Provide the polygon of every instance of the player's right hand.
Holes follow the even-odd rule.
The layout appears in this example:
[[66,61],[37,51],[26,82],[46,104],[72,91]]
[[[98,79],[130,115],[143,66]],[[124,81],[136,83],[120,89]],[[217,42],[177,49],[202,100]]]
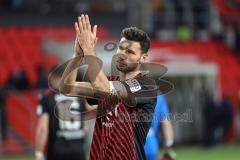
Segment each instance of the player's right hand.
[[162,158],[160,159],[163,160],[175,160],[176,158],[176,152],[171,148],[167,148],[164,153]]
[[35,160],[45,160],[45,158],[43,157],[40,158],[40,157],[37,158],[36,156]]
[[75,28],[77,35],[78,38],[77,39],[80,46],[84,52],[85,55],[90,54],[90,55],[94,53],[95,47],[98,39],[96,35],[97,33],[97,25],[94,25],[94,27],[91,27],[91,22],[90,24],[89,16],[87,15],[83,15],[82,13],[82,15],[78,17],[78,22],[75,22]]
[[35,154],[35,160],[45,160],[44,153],[40,151],[36,151]]
[[76,36],[74,47],[74,52],[75,56],[78,56],[83,55],[83,51],[78,42],[78,40],[77,36],[78,37],[76,32]]

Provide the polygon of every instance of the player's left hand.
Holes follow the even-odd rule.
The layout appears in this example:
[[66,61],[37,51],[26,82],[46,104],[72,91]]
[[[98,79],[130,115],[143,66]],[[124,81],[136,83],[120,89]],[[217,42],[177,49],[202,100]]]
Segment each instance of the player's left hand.
[[37,160],[45,160],[45,158],[43,157],[40,158],[40,157],[34,159]]
[[79,23],[75,22],[75,30],[76,28],[78,42],[84,53],[86,55],[91,53],[94,52],[95,46],[97,42],[97,36],[96,38],[97,30],[97,25],[93,25],[95,26],[92,28],[90,23],[89,16],[87,15],[83,15],[82,13],[82,15],[78,17],[78,22]]
[[175,160],[176,158],[176,152],[171,148],[166,148],[164,153],[161,159],[162,160]]

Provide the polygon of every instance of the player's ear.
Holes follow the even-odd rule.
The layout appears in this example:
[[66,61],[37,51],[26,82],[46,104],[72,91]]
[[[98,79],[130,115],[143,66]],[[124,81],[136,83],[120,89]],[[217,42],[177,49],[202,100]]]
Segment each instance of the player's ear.
[[144,63],[146,60],[148,56],[148,54],[144,53],[142,53],[140,61],[140,63]]

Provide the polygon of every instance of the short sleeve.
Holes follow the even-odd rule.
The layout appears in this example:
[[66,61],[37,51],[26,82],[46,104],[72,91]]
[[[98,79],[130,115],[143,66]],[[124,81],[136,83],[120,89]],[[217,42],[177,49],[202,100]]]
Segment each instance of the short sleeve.
[[40,95],[39,98],[39,103],[37,107],[37,112],[36,112],[38,117],[39,116],[40,116],[44,114],[44,113],[48,113],[48,106],[47,101],[48,103],[47,97],[43,95]]
[[137,76],[136,78],[132,78],[128,80],[122,82],[126,89],[131,103],[132,104],[136,105],[137,104],[152,103],[156,101],[157,93],[158,88],[154,80],[146,75],[142,75],[144,76]]
[[98,100],[97,99],[89,98],[85,98],[86,102],[90,105],[97,105],[98,104]]

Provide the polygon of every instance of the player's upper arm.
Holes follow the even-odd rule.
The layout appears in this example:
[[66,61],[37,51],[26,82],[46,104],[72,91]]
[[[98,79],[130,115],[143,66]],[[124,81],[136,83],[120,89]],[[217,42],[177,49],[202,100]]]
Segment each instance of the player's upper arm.
[[39,98],[39,104],[38,104],[36,113],[38,117],[38,119],[37,128],[41,130],[43,129],[47,129],[48,128],[49,118],[48,103],[49,100],[48,100],[47,96],[40,95]]
[[38,127],[46,129],[48,129],[49,119],[49,114],[47,113],[45,113],[41,115],[38,119]]
[[38,119],[36,130],[36,134],[37,136],[41,135],[45,135],[46,136],[48,134],[49,130],[49,114],[47,113],[45,113],[41,115]]
[[144,77],[137,78],[133,78],[125,81],[110,81],[110,94],[118,96],[118,98],[124,100],[127,104],[132,105],[134,105],[138,103],[147,103],[153,100],[156,100],[157,92],[157,87],[154,81],[154,80],[151,79],[144,76]]

